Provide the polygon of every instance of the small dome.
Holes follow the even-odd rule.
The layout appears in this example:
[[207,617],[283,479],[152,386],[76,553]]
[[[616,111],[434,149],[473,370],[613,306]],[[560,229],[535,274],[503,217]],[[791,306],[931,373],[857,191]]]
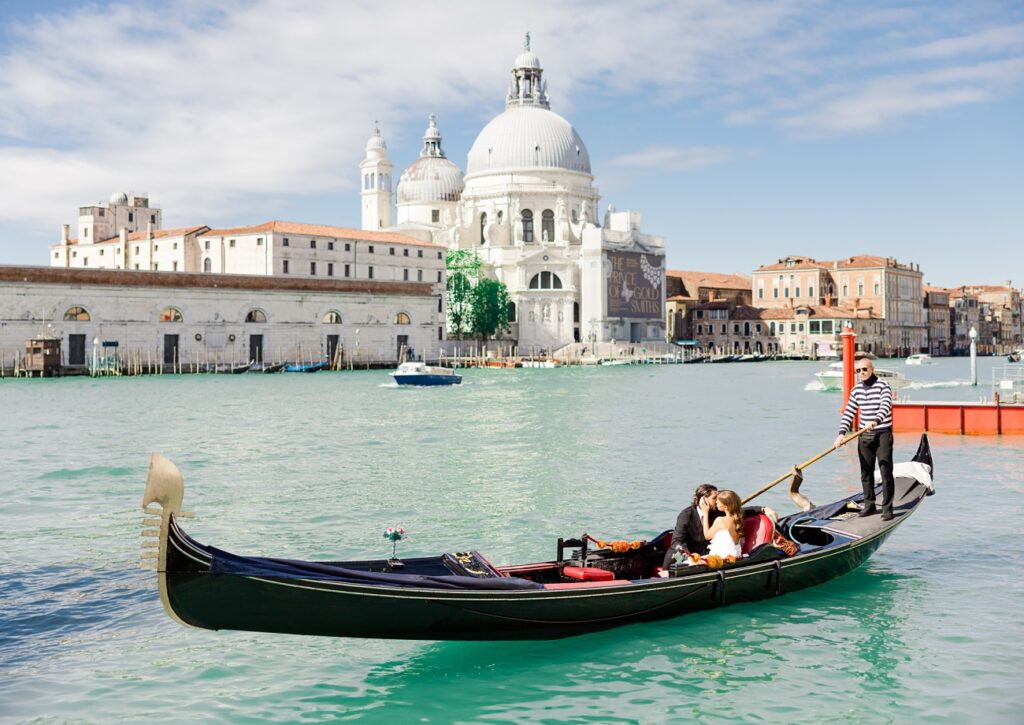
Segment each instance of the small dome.
[[370,159],[377,159],[386,158],[387,154],[387,147],[386,142],[380,132],[379,128],[375,126],[373,135],[368,140],[365,147],[366,157]]
[[459,167],[443,156],[422,156],[402,173],[397,188],[397,203],[417,202],[458,201],[464,188],[463,174]]
[[513,68],[527,68],[540,70],[541,67],[539,59],[531,50],[525,50],[514,60]]
[[117,204],[124,205],[128,203],[128,195],[124,192],[116,192],[111,195],[109,200],[111,204]]

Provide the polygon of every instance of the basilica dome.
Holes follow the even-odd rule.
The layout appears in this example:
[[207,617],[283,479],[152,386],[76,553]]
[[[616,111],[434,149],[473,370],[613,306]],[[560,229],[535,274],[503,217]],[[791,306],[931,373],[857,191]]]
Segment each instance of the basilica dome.
[[529,49],[529,35],[523,51],[514,61],[506,99],[506,110],[488,123],[478,135],[468,154],[467,176],[506,172],[525,169],[549,168],[591,174],[589,155],[580,136],[568,121],[550,110],[547,88],[539,58]]
[[550,110],[536,106],[520,106],[510,108],[489,122],[479,134],[468,154],[467,175],[531,168],[546,168],[561,169],[591,174],[590,156],[579,134],[567,120]]
[[423,137],[424,146],[419,158],[402,173],[397,188],[397,203],[459,201],[464,188],[463,175],[458,166],[446,158],[441,145],[442,137],[436,125],[436,117],[431,113],[429,125]]

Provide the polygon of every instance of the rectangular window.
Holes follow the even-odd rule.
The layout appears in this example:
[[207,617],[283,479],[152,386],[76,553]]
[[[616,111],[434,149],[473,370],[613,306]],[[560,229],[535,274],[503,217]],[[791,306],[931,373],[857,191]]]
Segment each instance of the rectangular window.
[[803,332],[804,330],[804,322],[803,324],[802,322],[798,324],[798,328],[799,332]]
[[443,340],[443,328],[444,327],[440,326],[436,329],[438,329],[438,340]]
[[408,257],[409,256],[409,252],[408,248],[404,248],[406,249],[403,249],[403,255],[404,257]]
[[442,271],[438,270],[437,273],[437,282],[440,283],[442,282]]
[[759,299],[763,299],[764,293],[764,289],[759,287],[758,292],[758,297]]
[[209,240],[205,240],[204,245],[205,250],[210,250],[210,242]]
[[727,325],[723,323],[721,326],[721,330],[722,334],[726,334],[727,329]]
[[138,270],[140,269],[140,265],[138,263],[134,264],[134,270]]
[[418,257],[421,258],[423,257],[423,250],[418,250]]
[[83,257],[83,266],[88,266],[88,259],[87,257]]
[[773,290],[773,298],[778,298],[779,296],[779,291],[778,287],[774,287]]
[[334,267],[333,263],[328,263],[327,270],[328,277],[329,276],[333,276],[333,267]]
[[310,262],[310,275],[315,277],[316,273],[316,262],[314,261],[315,262]]
[[329,251],[333,251],[334,249],[334,241],[328,241],[327,247]]
[[423,280],[423,270],[421,269],[417,271],[417,280],[420,282],[424,281]]
[[432,222],[435,223],[439,222],[440,218],[440,214],[439,210],[435,209],[436,210],[432,210],[431,214]]
[[158,251],[159,247],[158,245],[154,245],[153,248],[154,252]]
[[442,253],[443,252],[438,252],[437,255],[437,259],[441,260],[443,258]]
[[369,245],[368,248],[368,253],[373,254],[374,254],[375,250],[375,249],[374,245]]
[[89,230],[87,227],[83,229],[83,236],[84,238],[88,238],[89,234]]
[[129,222],[133,222],[134,220],[134,216],[132,212],[129,212],[128,216],[128,220]]
[[785,298],[789,298],[790,295],[789,294],[790,290],[788,286],[784,288],[784,296]]
[[395,256],[395,249],[394,247],[390,247],[389,250],[389,255],[391,256]]
[[703,314],[703,310],[696,310],[695,315],[698,319],[702,319],[704,315]]
[[137,256],[140,252],[140,248],[141,247],[137,246],[135,248],[135,253]]
[[115,253],[119,255],[120,255],[120,248],[116,248]]
[[236,245],[236,240],[234,239],[230,239],[229,242],[229,246],[230,248],[234,248]]
[[[437,310],[440,314],[443,310],[442,309],[443,305],[442,298],[438,296],[438,310]],[[511,319],[510,322],[512,321]]]
[[173,271],[178,271],[178,263],[179,262],[175,261],[173,263]]
[[344,277],[348,278],[349,276],[350,278],[350,265],[345,263],[344,268]]
[[858,296],[863,296],[864,292],[864,287],[863,283],[858,283]]
[[794,291],[794,296],[796,297],[800,297],[800,288],[798,287],[796,287]]
[[760,334],[762,330],[762,326],[761,323],[756,323],[755,326],[755,333]]
[[289,247],[290,245],[289,238],[283,238],[282,241],[282,246],[285,247]]
[[176,241],[174,244],[173,242],[172,248],[173,250],[177,250],[178,248],[178,244]]
[[284,274],[288,274],[289,272],[289,260],[283,260],[282,263],[282,273]]
[[812,334],[819,334],[820,332],[821,325],[820,321],[809,321],[809,332]]
[[808,290],[808,296],[811,298],[815,297],[814,296],[814,287],[809,285]]
[[738,334],[740,331],[740,327],[738,323],[734,323],[733,330],[734,334]]
[[156,224],[156,219],[155,215],[151,215],[150,218],[150,223],[155,224]]
[[373,279],[374,275],[374,268],[370,265],[368,268],[368,277],[369,279]]
[[848,286],[844,283],[842,286],[842,296],[844,297],[848,296]]
[[104,256],[105,251],[104,249],[100,249],[99,252],[99,256]]
[[345,243],[344,247],[344,251],[349,252],[347,251],[351,251],[351,244],[349,243]]
[[874,283],[874,289],[873,294],[877,297],[880,293],[880,286],[878,282]]
[[316,244],[316,240],[310,240],[310,249],[315,249],[317,248]]
[[99,208],[98,211],[98,215],[101,217],[105,216],[104,215],[104,210],[103,208]]
[[262,237],[258,237],[256,241],[257,246],[262,246],[263,244],[264,239]]
[[795,333],[796,331],[796,324],[795,322],[790,324],[790,331],[791,333]]
[[409,270],[404,268],[403,273],[403,279],[406,281],[410,280],[409,279]]
[[833,320],[825,320],[821,322],[822,334],[833,334]]

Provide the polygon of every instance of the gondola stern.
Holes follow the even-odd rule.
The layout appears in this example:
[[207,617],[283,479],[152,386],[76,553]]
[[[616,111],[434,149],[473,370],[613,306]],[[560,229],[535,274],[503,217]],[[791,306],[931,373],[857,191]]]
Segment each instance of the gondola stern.
[[[929,443],[927,433],[922,433],[917,451],[912,459],[913,462],[920,463],[928,467],[932,480],[934,480],[934,465]],[[928,495],[934,495],[934,487],[929,487]]]

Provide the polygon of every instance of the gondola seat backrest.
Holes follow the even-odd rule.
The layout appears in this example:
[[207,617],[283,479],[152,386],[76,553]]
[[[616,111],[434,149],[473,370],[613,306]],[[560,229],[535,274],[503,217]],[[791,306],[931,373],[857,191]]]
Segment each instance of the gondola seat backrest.
[[775,528],[771,518],[764,514],[759,514],[745,517],[744,524],[744,538],[742,546],[742,553],[746,555],[759,546],[772,541],[774,534]]

